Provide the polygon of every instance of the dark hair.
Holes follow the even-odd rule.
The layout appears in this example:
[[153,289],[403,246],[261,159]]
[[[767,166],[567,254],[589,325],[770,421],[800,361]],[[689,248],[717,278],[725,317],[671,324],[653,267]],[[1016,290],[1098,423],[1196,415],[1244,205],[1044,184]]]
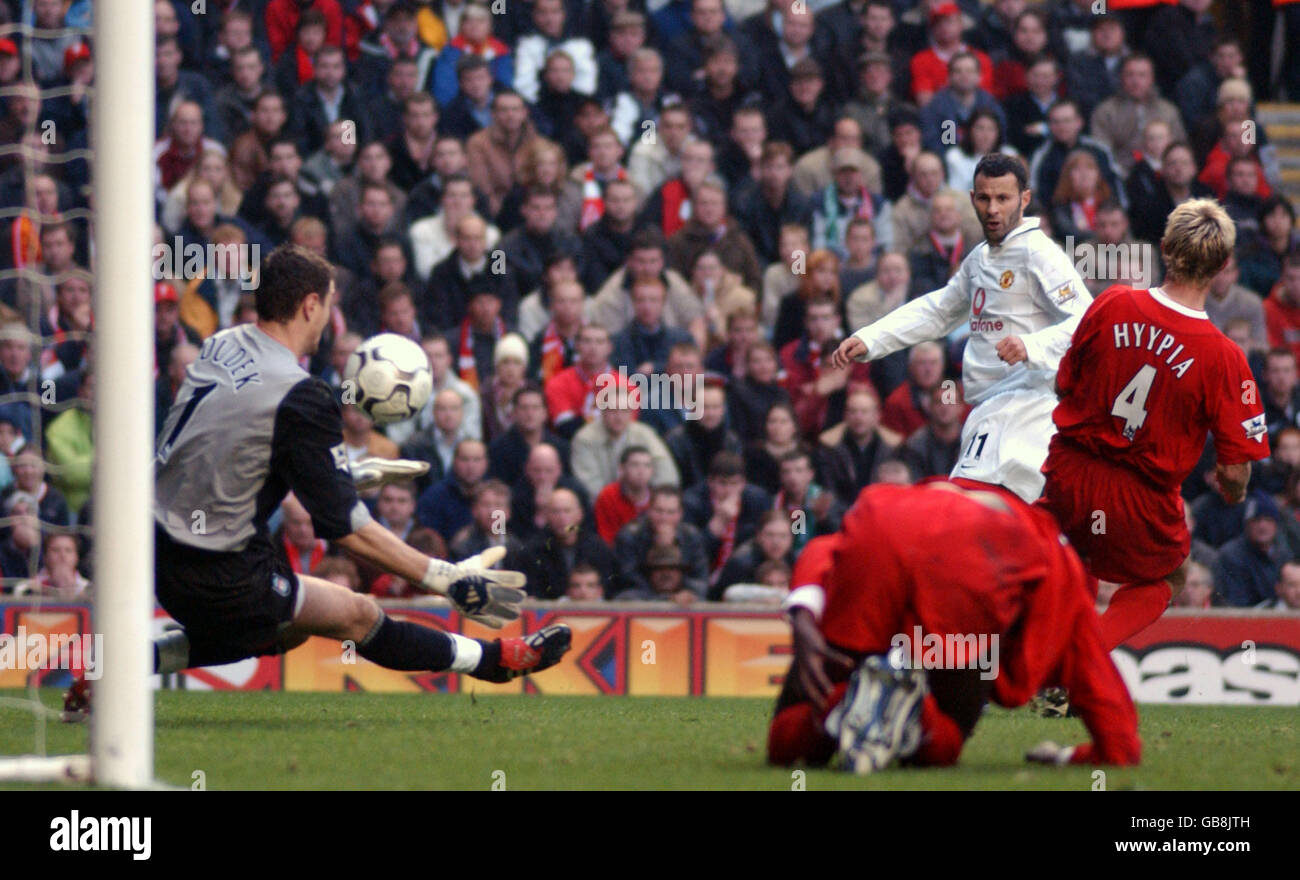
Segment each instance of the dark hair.
[[325,15],[319,8],[311,7],[302,11],[294,31],[300,32],[305,28],[311,26],[318,26],[328,30],[328,23]]
[[965,124],[962,141],[961,148],[968,156],[974,156],[973,130],[975,123],[981,119],[988,119],[994,123],[998,133],[995,150],[1000,150],[1005,141],[1005,131],[1001,120],[996,113],[989,109],[978,109],[972,113]]
[[383,489],[391,488],[406,492],[414,499],[418,498],[419,493],[414,481],[404,480],[390,483],[384,485]]
[[1016,178],[1018,192],[1022,192],[1028,188],[1028,176],[1023,163],[1019,158],[1000,153],[989,153],[982,157],[976,167],[973,178],[978,179],[981,175],[991,178],[1003,177],[1009,174]]
[[428,92],[416,91],[406,98],[403,103],[403,114],[409,111],[413,106],[427,104],[433,108],[436,113],[439,109],[436,101],[432,95]]
[[727,451],[721,451],[715,455],[709,464],[707,477],[711,479],[716,477],[725,478],[744,475],[744,461],[739,454]]
[[1294,207],[1286,197],[1275,194],[1262,200],[1257,213],[1257,218],[1262,225],[1265,218],[1281,207],[1290,217],[1291,224],[1294,228],[1296,220],[1296,211]]
[[634,455],[641,454],[652,457],[650,451],[646,446],[640,445],[630,445],[622,451],[619,457],[619,466],[625,465],[630,458]]
[[260,282],[255,294],[256,308],[259,320],[283,323],[290,321],[307,295],[315,293],[325,302],[335,272],[329,262],[313,252],[292,244],[283,244],[272,251],[262,262],[260,269]]
[[655,249],[664,252],[666,248],[666,241],[661,231],[653,226],[647,226],[633,234],[627,249],[628,253],[639,250]]
[[455,73],[458,78],[462,77],[468,72],[480,69],[490,70],[490,64],[483,56],[472,53],[465,53],[456,61],[455,68]]

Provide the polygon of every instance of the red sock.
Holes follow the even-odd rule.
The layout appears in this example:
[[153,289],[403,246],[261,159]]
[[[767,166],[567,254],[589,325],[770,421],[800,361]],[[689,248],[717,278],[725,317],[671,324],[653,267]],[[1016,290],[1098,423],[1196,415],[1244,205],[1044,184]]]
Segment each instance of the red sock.
[[1172,589],[1166,581],[1122,585],[1113,595],[1107,608],[1100,618],[1102,641],[1108,652],[1150,625],[1164,613],[1172,597]]
[[825,764],[835,752],[836,744],[824,730],[823,723],[830,709],[841,700],[848,683],[841,683],[834,688],[828,697],[826,712],[818,712],[809,702],[797,703],[786,707],[776,714],[769,727],[768,758],[770,763],[787,767],[801,760],[813,765]]
[[956,763],[964,743],[964,739],[956,722],[940,710],[932,694],[927,694],[924,699],[921,717],[923,732],[922,744],[911,760],[913,764],[924,766],[950,766]]

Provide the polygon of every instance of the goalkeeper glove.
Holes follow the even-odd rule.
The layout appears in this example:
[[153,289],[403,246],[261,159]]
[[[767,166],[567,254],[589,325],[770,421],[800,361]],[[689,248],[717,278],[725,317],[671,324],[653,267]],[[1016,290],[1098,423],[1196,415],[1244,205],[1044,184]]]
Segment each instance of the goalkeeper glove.
[[364,491],[382,486],[392,482],[411,480],[423,475],[429,470],[429,464],[425,462],[400,459],[388,459],[369,457],[359,460],[351,465],[351,474],[357,491]]
[[507,553],[504,547],[493,547],[455,564],[443,560],[431,559],[422,583],[428,589],[447,596],[460,611],[470,619],[495,629],[501,628],[505,622],[518,619],[520,615],[519,606],[527,595],[522,589],[527,580],[522,572],[491,570],[493,566]]

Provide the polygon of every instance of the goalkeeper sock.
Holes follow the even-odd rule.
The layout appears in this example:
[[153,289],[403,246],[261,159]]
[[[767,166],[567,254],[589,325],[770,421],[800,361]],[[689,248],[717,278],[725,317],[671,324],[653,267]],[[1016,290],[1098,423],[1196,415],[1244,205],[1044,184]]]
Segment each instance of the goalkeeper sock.
[[358,655],[387,668],[402,671],[472,671],[481,663],[485,654],[484,643],[455,634],[450,634],[412,622],[391,620],[381,610],[379,620],[357,647]]
[[1106,610],[1100,617],[1102,644],[1109,653],[1125,641],[1148,627],[1164,613],[1172,597],[1172,589],[1165,580],[1146,583],[1124,585],[1114,593]]
[[922,743],[917,752],[910,758],[912,763],[922,766],[950,766],[956,763],[964,743],[964,737],[957,723],[941,710],[933,694],[927,694],[922,705],[921,724],[923,731]]

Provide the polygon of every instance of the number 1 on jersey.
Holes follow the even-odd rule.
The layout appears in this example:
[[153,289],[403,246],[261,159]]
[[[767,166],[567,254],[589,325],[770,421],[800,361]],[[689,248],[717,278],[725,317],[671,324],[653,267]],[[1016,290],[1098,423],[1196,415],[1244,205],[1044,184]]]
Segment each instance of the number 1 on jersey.
[[1115,400],[1111,410],[1111,415],[1126,420],[1122,433],[1126,440],[1132,441],[1136,433],[1143,425],[1148,414],[1146,403],[1157,368],[1149,364],[1142,367],[1119,393]]
[[164,461],[169,455],[172,447],[197,407],[207,395],[217,387],[217,382],[196,387],[187,402],[176,424],[159,451],[160,459]]

